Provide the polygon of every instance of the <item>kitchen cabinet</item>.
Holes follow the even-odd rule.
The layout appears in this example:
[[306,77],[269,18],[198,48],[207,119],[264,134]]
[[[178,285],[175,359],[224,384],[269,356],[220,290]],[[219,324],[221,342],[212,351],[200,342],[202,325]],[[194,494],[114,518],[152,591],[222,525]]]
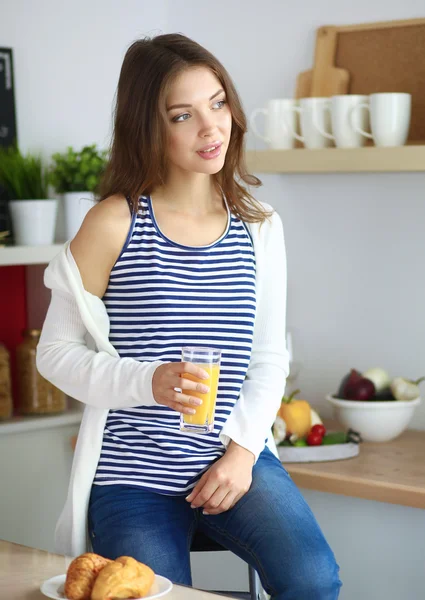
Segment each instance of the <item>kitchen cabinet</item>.
[[48,428],[40,428],[40,423],[49,417],[41,418],[37,429],[8,432],[0,430],[0,479],[1,483],[0,506],[0,539],[53,551],[54,547],[54,531],[57,520],[66,498],[73,453],[69,439],[78,432],[78,419],[73,423],[67,423],[63,415],[63,425],[56,424]]
[[382,501],[371,500],[338,493],[330,493],[301,488],[302,493],[321,527],[335,555],[340,568],[340,576],[343,583],[339,600],[424,600],[424,560],[425,546],[424,533],[425,513],[423,509],[397,505]]

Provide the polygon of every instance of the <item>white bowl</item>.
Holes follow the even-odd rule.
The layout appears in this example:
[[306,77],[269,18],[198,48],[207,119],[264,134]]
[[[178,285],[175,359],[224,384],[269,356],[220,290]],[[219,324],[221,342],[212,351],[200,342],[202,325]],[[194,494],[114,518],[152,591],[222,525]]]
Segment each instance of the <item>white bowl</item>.
[[333,407],[334,418],[342,425],[352,429],[360,433],[363,441],[376,442],[384,442],[392,440],[399,436],[407,427],[413,415],[415,408],[422,402],[420,397],[410,401],[362,401],[339,399],[327,394],[326,398]]

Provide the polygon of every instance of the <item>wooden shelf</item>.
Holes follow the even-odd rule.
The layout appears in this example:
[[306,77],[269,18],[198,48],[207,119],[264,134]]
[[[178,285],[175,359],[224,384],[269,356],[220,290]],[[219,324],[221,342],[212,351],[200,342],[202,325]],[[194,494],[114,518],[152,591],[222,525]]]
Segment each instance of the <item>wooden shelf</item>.
[[[302,488],[390,503],[425,509],[425,431],[406,430],[398,439],[384,443],[364,442],[360,444],[360,452],[358,456],[349,459],[329,462],[303,463],[288,463],[284,465],[296,484]],[[331,430],[343,429],[334,422],[326,422],[325,425]]]
[[47,264],[61,249],[63,245],[61,244],[53,244],[55,245],[43,246],[18,246],[0,247],[0,266],[24,265]]
[[81,421],[83,413],[83,409],[71,409],[60,414],[29,416],[15,416],[10,419],[4,421],[0,421],[0,435],[6,434],[19,433],[30,431],[59,427],[68,425],[79,424]]
[[374,146],[348,149],[332,148],[310,150],[305,148],[286,150],[248,150],[246,155],[248,168],[253,173],[323,173],[350,172],[425,172],[425,145],[409,145],[405,146],[383,148]]

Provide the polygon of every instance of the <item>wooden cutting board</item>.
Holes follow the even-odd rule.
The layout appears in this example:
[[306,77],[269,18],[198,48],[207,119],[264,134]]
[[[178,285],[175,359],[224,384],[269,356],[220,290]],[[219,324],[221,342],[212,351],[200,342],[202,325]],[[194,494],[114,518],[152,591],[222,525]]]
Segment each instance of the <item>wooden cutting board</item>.
[[319,87],[320,93],[312,94],[313,69],[301,72],[297,77],[295,96],[296,99],[311,97],[329,97],[333,95],[343,95],[348,93],[350,77],[349,72],[345,69],[334,67],[328,67],[324,72],[324,84]]
[[313,71],[312,69],[306,71],[300,72],[297,77],[296,83],[295,98],[298,99],[303,98],[310,97],[312,83],[312,79]]
[[295,96],[296,99],[307,97],[329,97],[333,95],[347,94],[349,89],[350,77],[349,70],[332,66],[335,58],[337,38],[337,27],[328,26],[319,28],[317,32],[314,64],[314,68],[300,73],[297,78]]

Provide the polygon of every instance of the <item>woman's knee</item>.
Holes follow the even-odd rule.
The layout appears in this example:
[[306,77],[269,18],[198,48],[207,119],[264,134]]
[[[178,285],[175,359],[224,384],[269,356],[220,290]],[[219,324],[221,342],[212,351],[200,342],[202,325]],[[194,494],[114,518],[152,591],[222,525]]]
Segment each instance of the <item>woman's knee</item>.
[[319,555],[309,557],[304,564],[304,579],[309,589],[317,595],[311,595],[312,599],[316,597],[319,599],[326,598],[337,598],[337,593],[341,586],[341,582],[339,578],[339,566],[331,549],[328,547],[322,549]]
[[292,563],[289,568],[280,570],[280,576],[274,582],[272,589],[267,590],[274,600],[288,599],[289,600],[335,600],[338,598],[340,589],[342,584],[339,578],[339,568],[332,550],[327,546],[324,547],[318,551],[313,552],[306,552],[304,556],[300,557],[298,564]]
[[164,539],[162,543],[158,540],[144,534],[142,529],[136,527],[132,529],[121,529],[113,531],[106,535],[91,533],[93,551],[107,558],[114,560],[120,556],[130,556],[152,568],[155,573],[183,585],[192,585],[189,550],[184,543],[177,546],[169,540]]

